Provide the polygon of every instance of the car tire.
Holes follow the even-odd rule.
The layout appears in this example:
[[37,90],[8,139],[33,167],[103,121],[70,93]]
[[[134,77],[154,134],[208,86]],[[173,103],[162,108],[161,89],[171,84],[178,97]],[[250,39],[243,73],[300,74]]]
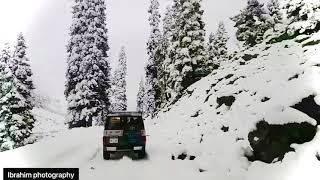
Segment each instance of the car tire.
[[105,160],[109,160],[111,156],[111,153],[107,151],[103,151],[103,157]]
[[137,152],[138,154],[138,158],[141,159],[145,158],[146,152],[145,154],[145,150],[142,150]]

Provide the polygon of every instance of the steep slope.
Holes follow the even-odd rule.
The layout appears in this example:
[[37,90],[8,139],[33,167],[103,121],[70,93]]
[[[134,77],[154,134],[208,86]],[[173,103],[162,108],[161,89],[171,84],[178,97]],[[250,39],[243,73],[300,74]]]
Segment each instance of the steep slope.
[[[315,113],[319,112],[320,108],[315,102],[319,102],[320,82],[320,70],[319,66],[320,60],[319,46],[320,33],[309,36],[303,35],[291,40],[288,40],[273,44],[262,44],[239,53],[229,62],[223,65],[221,69],[215,71],[210,75],[189,87],[179,101],[159,114],[157,118],[151,120],[154,124],[150,131],[152,135],[158,137],[158,144],[165,146],[168,152],[168,158],[177,159],[194,159],[195,168],[200,171],[210,172],[219,179],[299,179],[315,175],[320,169],[320,161],[316,158],[320,147],[319,133],[315,138],[317,120],[319,122],[318,114],[313,115],[303,110],[308,109]],[[298,102],[304,102],[309,99],[314,105]],[[257,130],[256,126],[257,122],[261,126]],[[303,142],[313,140],[307,144]],[[260,161],[268,162],[273,164],[268,164]]]

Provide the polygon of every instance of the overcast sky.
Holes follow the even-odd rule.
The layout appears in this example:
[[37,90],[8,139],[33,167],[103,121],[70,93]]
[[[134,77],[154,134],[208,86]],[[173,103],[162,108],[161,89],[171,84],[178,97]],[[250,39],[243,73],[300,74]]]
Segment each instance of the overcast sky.
[[[14,41],[18,32],[23,32],[26,36],[28,48],[28,57],[30,58],[37,91],[49,96],[63,99],[66,65],[66,46],[68,39],[68,30],[71,23],[71,10],[72,0],[0,0],[0,47],[6,42],[10,42]],[[146,52],[146,44],[149,34],[149,26],[147,20],[148,15],[147,11],[149,4],[149,0],[107,0],[107,21],[110,49],[109,55],[113,68],[116,63],[117,58],[121,45],[125,46],[127,55],[128,67],[127,87],[128,105],[130,110],[134,110],[139,79],[144,75],[144,68],[147,57]],[[205,12],[204,17],[207,34],[215,30],[219,21],[223,20],[226,24],[228,30],[232,35],[234,32],[229,17],[236,14],[239,10],[245,6],[246,0],[203,0],[202,4]],[[162,12],[171,1],[169,0],[159,0]],[[234,43],[234,37],[229,42]]]

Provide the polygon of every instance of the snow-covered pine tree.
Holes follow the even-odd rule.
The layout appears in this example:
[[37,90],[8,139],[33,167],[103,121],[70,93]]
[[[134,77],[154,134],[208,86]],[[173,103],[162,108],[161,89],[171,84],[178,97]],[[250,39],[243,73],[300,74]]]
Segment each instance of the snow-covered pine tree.
[[114,84],[113,91],[113,97],[114,101],[112,105],[113,106],[112,109],[114,111],[125,111],[127,110],[127,106],[126,87],[126,82],[127,68],[126,59],[127,59],[124,46],[123,48],[122,46],[119,55],[118,67],[116,68],[115,73],[113,77]]
[[165,49],[164,48],[165,53],[164,60],[162,64],[163,69],[163,75],[160,80],[160,85],[165,88],[163,88],[164,92],[161,93],[162,99],[163,101],[161,107],[165,106],[170,100],[173,93],[174,93],[174,89],[169,85],[172,85],[174,80],[173,79],[173,72],[179,73],[174,69],[174,59],[177,55],[177,51],[176,50],[178,42],[178,37],[179,29],[178,25],[181,17],[181,7],[180,0],[173,0],[173,5],[168,7],[167,7],[163,21],[163,36],[165,40],[165,42],[167,42]]
[[159,106],[156,108],[162,108],[166,103],[168,99],[167,100],[166,94],[167,88],[166,83],[168,78],[168,74],[165,69],[168,64],[166,64],[166,57],[168,53],[168,48],[170,44],[172,37],[173,32],[172,29],[174,25],[173,23],[174,19],[173,14],[174,12],[172,7],[171,6],[167,6],[163,20],[163,24],[162,28],[163,28],[160,45],[161,56],[160,57],[161,59],[159,63],[158,74],[158,81],[160,92],[160,97],[156,103]]
[[174,11],[173,7],[169,6],[167,6],[166,9],[163,19],[163,36],[165,40],[166,47],[168,47],[168,46],[173,34],[174,18]]
[[11,54],[11,48],[9,44],[10,43],[6,43],[5,42],[4,47],[1,51],[0,56],[0,71],[3,71],[8,63],[12,55]]
[[33,95],[34,85],[32,79],[32,75],[33,75],[29,62],[29,60],[26,55],[26,51],[27,47],[26,44],[25,39],[22,33],[20,33],[17,39],[17,43],[15,47],[14,52],[12,59],[8,62],[11,70],[17,81],[16,83],[16,87],[19,93],[25,98],[30,109],[34,107],[35,102],[34,101]]
[[8,150],[19,147],[32,142],[30,138],[34,124],[35,120],[33,116],[30,111],[29,102],[21,95],[16,87],[15,78],[10,69],[6,66],[5,70],[0,72],[0,134],[0,151]]
[[159,76],[158,72],[161,67],[162,61],[162,53],[160,48],[161,46],[161,33],[159,28],[160,22],[159,4],[158,0],[151,0],[151,3],[148,12],[150,14],[149,18],[149,22],[151,30],[149,39],[147,45],[148,60],[145,68],[146,74],[146,107],[145,111],[146,115],[154,116],[158,106],[159,108],[161,103],[160,101],[161,93],[158,80]]
[[206,49],[207,47],[207,59],[206,64],[208,68],[209,66],[209,70],[212,71],[213,69],[217,69],[219,66],[218,59],[217,61],[216,54],[216,50],[215,46],[216,42],[215,32],[214,34],[213,32],[209,34],[209,36],[207,45]]
[[239,41],[243,41],[245,46],[253,46],[257,44],[262,42],[264,33],[269,29],[270,25],[267,20],[266,12],[263,7],[264,5],[258,2],[260,1],[256,0],[248,0],[247,2],[247,6],[237,15],[231,18],[231,20],[235,22],[235,26],[233,26],[237,28],[236,36]]
[[[220,63],[225,61],[228,60],[228,52],[227,43],[229,39],[229,37],[226,30],[223,22],[219,22],[218,28],[215,34],[210,34],[209,38],[208,51],[209,58],[208,62],[212,62],[211,69],[215,69],[220,66]],[[207,65],[210,66],[210,64]]]
[[2,63],[8,64],[9,60],[10,59],[12,55],[11,48],[9,43],[6,43],[5,42],[4,47],[1,51],[0,58],[0,62],[4,62]]
[[72,24],[70,30],[70,39],[67,48],[68,57],[67,62],[66,85],[65,94],[68,104],[68,120],[69,128],[80,127],[86,127],[94,125],[101,125],[103,122],[103,117],[108,111],[110,104],[109,99],[110,77],[110,67],[107,52],[109,50],[106,23],[106,6],[104,0],[76,0],[73,9]]
[[216,56],[219,62],[220,63],[227,60],[229,55],[228,54],[227,41],[228,43],[229,37],[227,31],[226,31],[224,23],[221,21],[220,23],[219,21],[218,29],[215,36],[216,38],[216,46],[217,44],[216,51],[217,49],[216,54],[217,52]]
[[178,12],[177,16],[174,22],[176,27],[174,30],[173,35],[172,41],[170,44],[168,56],[166,60],[168,67],[166,71],[169,72],[169,76],[168,83],[167,87],[169,87],[167,93],[172,101],[173,100],[177,99],[185,89],[193,83],[209,73],[209,72],[206,66],[206,54],[205,47],[204,43],[205,33],[204,27],[205,25],[202,19],[203,14],[203,10],[201,8],[201,0],[182,0],[174,2],[175,11]]
[[[164,71],[164,76],[161,81],[165,82],[165,91],[163,95],[165,100],[164,105],[171,101],[175,95],[175,91],[173,86],[175,81],[175,77],[180,73],[175,69],[174,64],[175,57],[177,56],[177,48],[179,43],[178,38],[179,30],[179,26],[181,19],[181,5],[180,0],[173,0],[173,4],[171,8],[171,14],[168,18],[169,21],[164,20],[164,29],[166,25],[167,26],[170,33],[168,37],[169,41],[168,46],[166,49],[166,54],[165,59],[163,63]],[[164,31],[166,30],[165,28]]]
[[315,32],[320,30],[320,1],[318,0],[286,0],[284,4],[285,4],[286,13],[288,18],[290,21],[288,29],[288,34],[292,35],[296,33],[300,34],[305,33],[310,33]]
[[280,5],[279,0],[270,0],[268,4],[267,3],[268,12],[270,16],[269,21],[272,24],[270,24],[272,27],[274,31],[275,29],[275,25],[281,23],[283,19],[282,16],[281,9]]
[[144,87],[145,85],[143,80],[142,77],[139,83],[139,87],[137,95],[137,101],[136,99],[137,106],[136,110],[140,112],[144,112],[145,104],[145,87]]

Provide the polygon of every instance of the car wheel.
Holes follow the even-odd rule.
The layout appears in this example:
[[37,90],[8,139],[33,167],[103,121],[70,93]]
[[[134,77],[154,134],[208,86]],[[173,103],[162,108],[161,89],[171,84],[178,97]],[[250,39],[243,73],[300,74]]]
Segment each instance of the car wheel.
[[103,151],[103,157],[105,160],[109,160],[111,156],[111,153],[107,151]]
[[138,158],[141,159],[145,158],[145,154],[146,156],[145,150],[141,150],[143,151],[138,151]]

